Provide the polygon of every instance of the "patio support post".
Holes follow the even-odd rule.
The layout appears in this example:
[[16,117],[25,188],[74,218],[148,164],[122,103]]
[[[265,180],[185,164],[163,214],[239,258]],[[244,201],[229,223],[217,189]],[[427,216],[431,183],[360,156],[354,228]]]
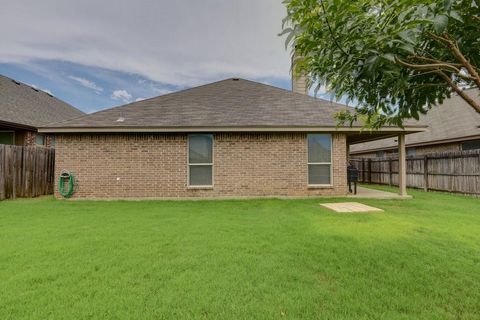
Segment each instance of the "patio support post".
[[350,146],[347,142],[346,147],[346,163],[348,167],[350,160]]
[[399,162],[398,171],[399,191],[399,195],[403,196],[407,196],[406,183],[406,155],[405,138],[405,134],[403,133],[398,136],[398,158]]

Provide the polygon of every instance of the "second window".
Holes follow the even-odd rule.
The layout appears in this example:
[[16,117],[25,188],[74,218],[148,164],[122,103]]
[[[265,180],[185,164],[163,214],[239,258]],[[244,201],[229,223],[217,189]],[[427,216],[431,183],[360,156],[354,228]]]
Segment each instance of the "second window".
[[332,150],[331,134],[308,134],[307,138],[308,142],[308,184],[313,186],[318,185],[320,186],[325,185],[332,185],[331,170],[332,172],[332,162],[331,158]]

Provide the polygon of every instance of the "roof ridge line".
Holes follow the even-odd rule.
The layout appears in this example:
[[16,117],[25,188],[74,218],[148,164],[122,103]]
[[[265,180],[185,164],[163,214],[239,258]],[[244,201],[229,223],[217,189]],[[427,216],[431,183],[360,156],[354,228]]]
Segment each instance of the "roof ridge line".
[[104,109],[94,112],[83,115],[83,116],[87,116],[97,114],[103,112],[121,108],[126,107],[139,102],[143,102],[155,99],[160,97],[164,97],[172,95],[199,88],[215,84],[221,82],[230,80],[235,78],[228,78],[204,84],[197,86],[195,86],[163,94],[145,99],[139,101],[135,101],[125,104]]

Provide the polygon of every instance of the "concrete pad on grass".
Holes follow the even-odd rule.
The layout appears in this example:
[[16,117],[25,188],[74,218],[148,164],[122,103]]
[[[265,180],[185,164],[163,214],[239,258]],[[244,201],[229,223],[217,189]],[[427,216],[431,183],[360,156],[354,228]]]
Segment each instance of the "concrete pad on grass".
[[321,203],[320,205],[327,208],[339,213],[368,212],[383,212],[383,210],[375,207],[370,206],[356,202],[341,202],[339,203]]

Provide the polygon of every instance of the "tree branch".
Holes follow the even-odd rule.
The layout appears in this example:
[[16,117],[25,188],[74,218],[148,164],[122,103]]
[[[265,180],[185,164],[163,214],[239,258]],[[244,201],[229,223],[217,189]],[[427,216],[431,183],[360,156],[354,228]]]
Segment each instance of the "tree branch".
[[414,85],[413,88],[417,88],[430,87],[447,86],[450,85],[446,83],[426,83],[422,84]]
[[[453,54],[461,63],[467,70],[473,79],[472,79],[475,83],[478,88],[480,89],[480,76],[473,66],[472,65],[464,55],[463,55],[455,42],[449,40],[450,45],[449,45],[451,49]],[[448,39],[448,35],[445,35],[447,38]]]
[[412,77],[416,77],[425,75],[433,73],[435,73],[439,70],[429,70],[429,71],[418,73],[411,75]]
[[449,39],[448,35],[446,33],[442,36],[435,35],[431,32],[427,32],[428,35],[435,40],[443,44],[450,49],[453,55],[461,64],[468,72],[472,78],[470,80],[474,81],[475,85],[480,89],[480,76],[478,72],[476,67],[472,65],[468,59],[464,56],[455,42]]
[[470,97],[460,88],[459,88],[449,76],[442,71],[438,70],[437,74],[446,81],[457,94],[473,108],[479,113],[480,113],[480,105],[476,102]]
[[457,67],[462,67],[462,64],[458,63],[445,62],[443,61],[432,58],[425,57],[416,55],[414,55],[410,57],[409,58],[421,60],[434,63],[439,63],[448,64]]
[[457,73],[460,73],[460,70],[454,66],[444,63],[419,64],[412,64],[395,57],[395,61],[402,66],[417,70],[444,70]]
[[429,31],[425,32],[433,39],[447,46],[448,46],[449,40],[435,34]]
[[325,21],[329,30],[329,32],[332,38],[334,43],[341,52],[346,56],[349,56],[339,44],[337,41],[335,36],[331,28],[328,18],[326,14],[326,10],[324,5],[323,0],[321,0],[320,3],[322,7],[324,15]]
[[457,76],[462,79],[467,81],[471,81],[475,82],[475,78],[474,78],[471,76],[465,74],[459,73],[458,74],[454,74]]

